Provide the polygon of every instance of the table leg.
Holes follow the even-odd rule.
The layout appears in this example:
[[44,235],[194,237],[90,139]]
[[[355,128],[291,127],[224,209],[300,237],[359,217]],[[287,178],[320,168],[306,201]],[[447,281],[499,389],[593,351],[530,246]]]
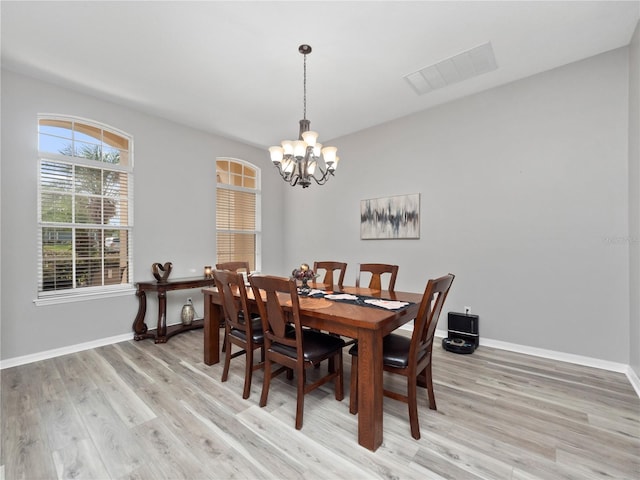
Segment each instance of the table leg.
[[371,330],[360,330],[358,336],[358,438],[359,444],[370,450],[374,451],[382,444],[383,436],[383,375],[382,352],[382,336],[379,331]]
[[210,296],[206,294],[204,296],[204,363],[207,365],[212,365],[218,363],[220,360],[220,348],[219,344],[220,340],[220,336],[219,332],[221,315],[219,306],[212,303]]
[[148,327],[144,321],[146,314],[146,295],[144,290],[137,290],[136,295],[138,298],[139,304],[139,308],[132,327],[134,331],[134,339],[139,340],[145,338],[143,335],[147,332]]
[[166,332],[167,334],[166,325],[166,292],[159,289],[158,292],[158,303],[159,301],[158,312],[157,335],[155,343],[166,343],[167,341]]

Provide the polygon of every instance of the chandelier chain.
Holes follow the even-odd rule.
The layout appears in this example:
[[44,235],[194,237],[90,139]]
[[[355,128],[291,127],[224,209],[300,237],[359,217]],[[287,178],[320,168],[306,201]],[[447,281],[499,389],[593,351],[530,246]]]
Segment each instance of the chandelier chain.
[[307,90],[306,77],[307,79],[306,70],[306,54],[304,54],[303,71],[304,72],[303,77],[304,78],[303,83],[303,119],[306,119],[307,102],[306,97]]

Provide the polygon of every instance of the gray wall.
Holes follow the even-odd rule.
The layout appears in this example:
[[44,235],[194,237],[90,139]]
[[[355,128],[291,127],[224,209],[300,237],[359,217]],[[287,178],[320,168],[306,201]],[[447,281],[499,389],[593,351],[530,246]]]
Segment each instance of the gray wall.
[[[324,187],[288,191],[285,241],[291,267],[301,261],[336,260],[349,262],[346,283],[354,282],[356,263],[373,261],[399,264],[398,289],[421,291],[429,277],[451,272],[457,275],[445,310],[462,311],[465,305],[480,316],[481,337],[615,362],[629,364],[629,252],[625,240],[628,236],[628,48],[623,48],[469,97],[330,142],[338,146],[341,162],[336,178]],[[359,204],[362,199],[409,193],[421,193],[421,238],[417,240],[359,240]]]
[[636,375],[640,378],[640,137],[640,22],[636,27],[629,49],[629,184],[629,226],[630,276],[630,365]]
[[[263,222],[268,228],[263,239],[263,270],[278,270],[282,263],[281,236],[283,187],[268,169],[273,168],[264,151],[233,141],[208,134],[7,71],[2,71],[2,203],[1,358],[6,359],[129,333],[137,308],[136,295],[47,306],[35,306],[33,302],[37,295],[37,113],[54,113],[75,115],[114,126],[133,135],[135,152],[134,281],[151,280],[151,263],[171,261],[175,267],[171,277],[200,275],[205,264],[215,264],[215,157],[227,156],[246,160],[263,169]],[[179,319],[179,309],[188,296],[193,296],[198,313],[202,313],[201,294],[170,292],[168,321]],[[157,301],[151,296],[146,323],[153,327],[156,318]]]

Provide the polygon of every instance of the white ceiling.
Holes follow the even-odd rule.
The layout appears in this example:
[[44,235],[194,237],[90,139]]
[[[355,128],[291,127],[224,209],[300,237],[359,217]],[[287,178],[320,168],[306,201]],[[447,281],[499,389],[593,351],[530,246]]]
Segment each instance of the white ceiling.
[[[307,58],[307,117],[323,142],[449,101],[629,44],[640,15],[639,1],[466,2],[456,1],[294,2],[248,1],[98,2],[16,2],[3,0],[0,5],[2,66],[192,126],[260,146],[278,144],[282,139],[296,137],[303,109],[302,94],[303,56],[297,52],[301,43],[311,44],[313,51]],[[497,70],[418,96],[402,77],[418,70],[490,41],[498,64]]]

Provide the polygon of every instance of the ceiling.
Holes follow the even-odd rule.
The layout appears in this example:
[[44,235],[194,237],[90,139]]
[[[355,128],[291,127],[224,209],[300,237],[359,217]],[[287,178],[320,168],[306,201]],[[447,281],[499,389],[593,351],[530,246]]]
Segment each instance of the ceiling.
[[[292,2],[259,1],[141,2],[54,1],[34,2],[1,1],[1,66],[187,125],[263,147],[296,137],[303,112],[303,58],[297,47],[305,42],[314,49],[307,59],[307,117],[324,142],[443,103],[629,44],[640,14],[639,1],[465,2],[458,1]],[[419,95],[402,77],[490,41],[498,69]]]

